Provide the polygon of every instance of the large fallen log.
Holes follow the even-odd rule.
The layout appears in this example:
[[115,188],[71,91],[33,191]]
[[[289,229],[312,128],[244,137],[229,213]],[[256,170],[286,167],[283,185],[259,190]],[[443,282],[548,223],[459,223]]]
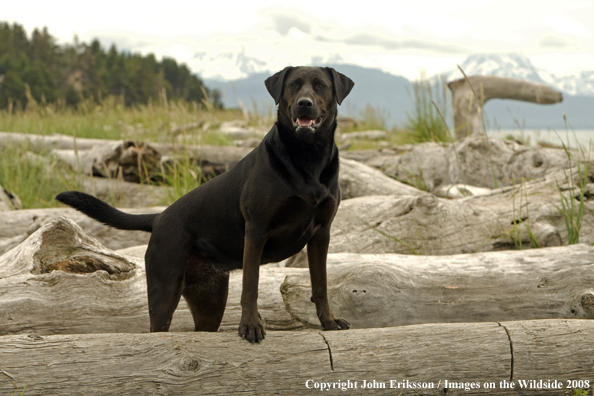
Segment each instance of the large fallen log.
[[[492,191],[489,195],[476,196],[457,200],[449,200],[431,196],[401,197],[393,196],[359,197],[342,202],[331,229],[330,252],[379,253],[395,253],[433,255],[468,253],[520,248],[557,246],[568,243],[568,233],[562,207],[561,196],[579,206],[580,194],[576,168],[571,171],[563,171],[532,181]],[[581,219],[580,242],[594,244],[594,200],[590,199],[594,190],[594,172],[586,178],[583,215]]]
[[[580,184],[576,177],[571,183],[570,170],[558,172],[529,182],[495,190],[486,195],[456,200],[441,199],[427,194],[416,196],[372,196],[349,199],[342,202],[332,227],[330,251],[334,253],[348,252],[361,253],[392,253],[436,255],[480,252],[531,247],[550,247],[568,243],[565,219],[560,210],[561,204],[560,189],[564,198],[578,203],[579,191],[574,187]],[[147,243],[149,235],[143,232],[119,231],[103,225],[71,209],[36,210],[4,212],[0,219],[0,253],[20,243],[43,223],[62,215],[73,218],[89,235],[96,237],[110,249],[120,249]],[[587,179],[584,208],[579,239],[585,243],[594,243],[594,200],[590,199],[594,193],[594,172]],[[164,207],[126,210],[133,213],[160,212]],[[376,186],[371,183],[361,191]]]
[[[94,239],[88,236],[70,219],[58,218],[40,228],[21,244],[0,257],[0,334],[19,333],[33,331],[42,334],[122,332],[141,333],[149,330],[144,261],[130,257],[126,257],[105,248]],[[262,271],[260,278],[259,310],[269,329],[296,329],[304,326],[295,321],[285,309],[279,288],[287,274],[301,270],[288,268],[278,273]],[[241,272],[234,272],[232,276],[227,309],[223,328],[236,330],[240,318]],[[172,324],[172,331],[193,331],[193,322],[186,305],[183,301],[175,314]]]
[[342,199],[346,199],[363,196],[374,195],[405,195],[410,196],[425,195],[428,193],[398,181],[371,167],[350,159],[344,158],[340,158],[339,181]]
[[146,212],[152,212],[155,210],[150,207],[160,206],[159,211],[163,210],[166,203],[171,201],[173,194],[173,188],[168,186],[158,186],[124,181],[118,178],[114,179],[82,176],[82,191],[97,197],[115,207],[124,208],[148,208]]
[[572,387],[590,389],[594,380],[594,362],[588,345],[594,335],[594,321],[549,320],[471,324],[431,324],[391,328],[326,332],[269,332],[262,344],[252,345],[231,334],[202,333],[106,334],[40,336],[36,334],[0,337],[2,360],[0,364],[0,392],[9,394],[26,386],[26,394],[78,395],[83,394],[192,394],[209,395],[232,394],[296,394],[324,390],[336,395],[348,390],[355,393],[433,395],[442,394],[482,394],[513,395],[528,392],[520,388],[532,386],[532,393],[558,395]]
[[[478,322],[482,321],[563,318],[575,318],[594,319],[594,294],[591,286],[594,282],[594,256],[591,264],[553,272],[537,270],[521,274],[484,271],[471,273],[454,270],[437,273],[427,269],[419,271],[406,266],[379,264],[354,264],[337,266],[328,270],[328,290],[330,305],[336,315],[347,319],[354,328],[374,327],[389,327],[434,322]],[[281,287],[286,308],[296,320],[309,327],[316,326],[319,322],[310,300],[311,288],[308,274],[304,272],[288,275]]]
[[[343,157],[352,159],[381,170],[387,175],[405,183],[427,191],[433,191],[441,185],[456,184],[464,184],[477,187],[496,188],[520,183],[522,179],[534,179],[558,172],[571,166],[566,152],[561,149],[524,146],[514,141],[488,138],[483,135],[473,134],[452,144],[429,142],[413,145],[404,145],[391,149],[341,152]],[[573,158],[573,165],[583,157],[579,152],[571,151]]]
[[463,78],[447,84],[452,92],[452,104],[456,134],[457,139],[482,131],[482,110],[484,105],[488,100],[496,98],[517,100],[543,104],[554,104],[562,101],[562,93],[555,90],[543,84],[506,77],[492,76],[472,76],[467,79]]
[[[346,254],[329,256],[328,274],[331,304],[334,312],[347,318],[355,328],[392,326],[436,322],[487,321],[550,318],[594,318],[594,297],[591,286],[594,275],[594,247],[580,245],[527,252],[521,252],[433,257],[426,258],[397,255],[364,255]],[[72,221],[62,218],[42,227],[16,248],[0,257],[0,334],[28,333],[51,334],[126,332],[140,333],[148,331],[148,313],[144,264],[142,259],[123,256],[107,249],[88,236]],[[260,271],[259,311],[268,330],[292,330],[320,326],[311,302],[308,269],[263,266]],[[221,330],[235,332],[241,317],[241,272],[233,272],[230,279],[229,296]],[[173,317],[172,331],[191,331],[194,324],[183,301]]]
[[[21,210],[5,212],[0,217],[0,254],[4,253],[18,245],[45,224],[63,216],[70,218],[74,221],[89,235],[100,240],[102,244],[111,249],[116,250],[148,243],[151,234],[141,231],[134,231],[118,230],[102,224],[71,208],[58,208]],[[166,207],[150,207],[146,208],[131,208],[123,210],[129,213],[160,213]]]
[[[4,145],[13,142],[29,142],[35,145],[50,149],[67,150],[75,150],[75,148],[79,151],[89,150],[114,143],[121,143],[121,140],[79,138],[75,138],[71,136],[57,134],[49,135],[43,135],[19,133],[0,132],[0,144]],[[213,163],[233,163],[239,161],[252,150],[251,148],[223,146],[195,145],[156,143],[150,143],[156,149],[164,156],[170,156],[182,148],[204,160]]]

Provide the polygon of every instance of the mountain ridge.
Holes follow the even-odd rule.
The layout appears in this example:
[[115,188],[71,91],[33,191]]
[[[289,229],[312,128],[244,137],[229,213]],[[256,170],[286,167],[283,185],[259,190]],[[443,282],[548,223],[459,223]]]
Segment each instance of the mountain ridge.
[[[487,125],[496,125],[501,129],[526,129],[565,128],[563,113],[568,118],[571,127],[578,129],[594,129],[594,119],[591,115],[594,104],[594,71],[583,71],[573,74],[574,78],[583,78],[584,81],[570,79],[568,74],[560,77],[541,69],[536,68],[527,57],[517,54],[478,54],[470,56],[460,65],[467,75],[496,75],[522,79],[546,84],[564,93],[564,102],[552,105],[545,105],[509,100],[494,99],[486,103]],[[395,126],[401,127],[405,125],[409,115],[413,115],[415,103],[413,92],[413,82],[404,77],[377,69],[348,64],[335,63],[321,65],[333,67],[355,81],[354,89],[341,105],[340,114],[359,117],[368,104],[380,111],[385,116],[388,127]],[[219,88],[223,93],[223,102],[226,107],[238,107],[239,100],[250,110],[274,111],[275,106],[264,86],[264,80],[273,73],[265,71],[250,74],[245,78],[229,81],[218,79],[204,79],[205,84],[211,88]],[[457,68],[449,72],[441,74],[449,82],[463,77]],[[450,113],[448,123],[452,124]],[[431,80],[438,81],[435,75]]]

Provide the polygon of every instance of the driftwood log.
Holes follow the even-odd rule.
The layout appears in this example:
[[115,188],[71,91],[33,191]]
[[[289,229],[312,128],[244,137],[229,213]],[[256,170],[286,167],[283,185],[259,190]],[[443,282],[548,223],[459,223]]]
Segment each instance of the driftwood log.
[[122,177],[125,181],[136,182],[162,176],[162,169],[167,169],[168,164],[176,160],[191,161],[199,167],[204,175],[209,176],[220,174],[236,163],[251,151],[251,148],[222,146],[200,146],[185,144],[174,144],[152,143],[116,140],[76,138],[63,135],[42,135],[0,132],[0,146],[14,142],[28,142],[32,145],[51,149],[54,156],[68,164],[76,171],[85,174],[113,178]]
[[[116,207],[123,208],[142,208],[160,206],[160,210],[163,210],[166,203],[171,201],[173,194],[173,189],[168,186],[158,186],[125,181],[118,178],[114,179],[95,177],[81,176],[82,182],[82,191],[97,197],[102,200]],[[152,213],[153,209],[146,209]]]
[[359,161],[382,171],[387,175],[398,180],[427,191],[433,191],[442,185],[459,184],[493,189],[520,183],[523,178],[528,180],[543,177],[574,165],[582,156],[577,152],[571,152],[573,159],[571,164],[565,151],[561,149],[524,146],[514,141],[487,138],[483,135],[473,134],[452,144],[430,142],[413,145],[398,146],[394,149],[351,151],[341,152],[343,157]]
[[[89,150],[114,143],[121,143],[121,140],[79,138],[75,138],[71,136],[57,134],[49,135],[41,135],[21,133],[0,132],[0,144],[4,145],[14,142],[28,142],[41,147],[49,149],[68,150],[74,150],[75,148],[79,151]],[[233,163],[239,161],[253,149],[241,147],[221,146],[198,145],[155,143],[150,143],[162,156],[170,156],[179,151],[182,147],[189,152],[194,154],[198,157],[212,163]]]
[[[367,196],[343,200],[332,227],[330,251],[334,253],[393,253],[435,255],[467,253],[534,247],[550,247],[568,243],[565,219],[559,209],[561,202],[558,186],[564,197],[579,204],[579,191],[572,187],[567,176],[574,170],[562,171],[521,184],[497,189],[483,195],[455,200],[443,199],[427,194],[415,196]],[[143,232],[118,231],[103,225],[71,209],[48,209],[4,212],[0,219],[0,252],[5,251],[21,242],[42,224],[61,215],[67,216],[75,220],[87,234],[97,238],[106,246],[115,250],[147,243],[149,235]],[[587,179],[584,209],[580,234],[580,242],[594,243],[594,182],[593,173]],[[133,213],[160,212],[164,207],[127,210]],[[351,191],[368,191],[376,185],[360,183],[365,188]],[[579,184],[579,180],[573,179],[574,187]]]
[[4,212],[18,209],[22,209],[22,204],[20,200],[17,196],[10,192],[5,189],[0,185],[0,212]]
[[[594,321],[547,320],[543,321],[500,322],[453,324],[430,324],[391,328],[326,332],[269,332],[261,344],[251,345],[231,334],[201,333],[110,334],[40,336],[35,334],[0,337],[0,392],[9,394],[26,386],[26,394],[78,395],[83,394],[191,394],[210,395],[233,394],[302,394],[327,390],[329,394],[342,394],[346,389],[354,394],[405,394],[422,395],[467,394],[512,395],[525,393],[560,395],[574,387],[591,388],[594,380],[594,363],[589,346],[594,335]],[[540,380],[550,387],[538,390]],[[519,388],[534,385],[530,392]]]
[[452,92],[452,104],[456,134],[456,138],[459,139],[481,131],[483,105],[490,99],[510,99],[531,102],[541,104],[551,104],[561,102],[563,97],[561,93],[543,84],[506,77],[490,76],[472,76],[467,79],[463,78],[449,83],[448,86]]
[[[328,275],[331,304],[335,313],[349,319],[354,328],[394,326],[436,322],[490,321],[555,318],[594,318],[594,296],[591,286],[594,279],[594,247],[579,245],[542,250],[487,254],[448,256],[423,258],[398,255],[329,255]],[[104,248],[95,240],[85,235],[77,225],[68,219],[60,218],[42,227],[23,243],[0,258],[0,334],[28,333],[51,334],[126,332],[140,333],[148,331],[148,311],[143,260],[124,256]],[[306,269],[263,266],[260,272],[259,311],[269,330],[292,330],[319,326],[310,297],[309,275]],[[221,330],[235,332],[241,316],[241,272],[232,272],[228,302]],[[172,320],[172,331],[191,331],[194,324],[183,301]]]
[[[150,234],[140,231],[132,231],[118,230],[102,224],[71,208],[34,209],[3,212],[0,218],[0,255],[20,244],[43,225],[63,216],[70,218],[74,221],[89,235],[100,240],[102,244],[112,250],[116,250],[149,243]],[[130,213],[160,213],[166,207],[150,207],[146,208],[136,208],[122,209]]]
[[339,181],[342,199],[346,199],[363,196],[374,195],[396,195],[400,196],[404,195],[408,196],[427,195],[427,193],[418,189],[398,181],[393,178],[387,176],[380,171],[356,161],[345,158],[340,158]]
[[[434,255],[452,254],[534,247],[550,247],[568,243],[568,234],[564,216],[561,211],[561,196],[579,206],[580,192],[577,186],[581,184],[575,167],[527,182],[494,190],[488,194],[455,200],[444,199],[431,196],[404,197],[390,196],[361,197],[342,201],[331,230],[330,252],[381,253],[394,253]],[[590,167],[588,177],[580,176],[585,181],[584,210],[581,222],[580,241],[589,244],[594,243],[594,199],[594,167]]]

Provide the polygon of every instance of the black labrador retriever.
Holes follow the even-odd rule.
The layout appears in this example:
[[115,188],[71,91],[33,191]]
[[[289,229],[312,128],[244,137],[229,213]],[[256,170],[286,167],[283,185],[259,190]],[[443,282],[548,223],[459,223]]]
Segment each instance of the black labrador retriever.
[[309,67],[288,67],[265,80],[265,85],[278,106],[278,119],[261,144],[230,170],[193,190],[159,214],[132,215],[124,213],[89,195],[78,192],[63,192],[56,199],[107,225],[120,229],[152,232],[145,258],[151,332],[168,331],[172,316],[183,294],[193,315],[196,331],[217,331],[224,313],[228,292],[229,271],[243,268],[243,286],[241,298],[242,315],[239,327],[239,335],[251,342],[259,342],[266,336],[257,308],[259,265],[283,260],[297,253],[306,245],[312,286],[312,299],[324,330],[349,329],[350,323],[333,315],[329,307],[327,292],[326,263],[331,224],[341,200],[338,179],[339,157],[334,138],[336,126],[337,107],[350,92],[354,84],[349,78],[331,68]]

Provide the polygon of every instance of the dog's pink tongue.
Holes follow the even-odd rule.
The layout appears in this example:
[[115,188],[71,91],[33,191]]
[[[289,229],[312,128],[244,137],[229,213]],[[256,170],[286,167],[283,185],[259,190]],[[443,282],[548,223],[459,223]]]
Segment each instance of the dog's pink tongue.
[[312,120],[306,117],[299,117],[297,120],[300,126],[309,126]]

